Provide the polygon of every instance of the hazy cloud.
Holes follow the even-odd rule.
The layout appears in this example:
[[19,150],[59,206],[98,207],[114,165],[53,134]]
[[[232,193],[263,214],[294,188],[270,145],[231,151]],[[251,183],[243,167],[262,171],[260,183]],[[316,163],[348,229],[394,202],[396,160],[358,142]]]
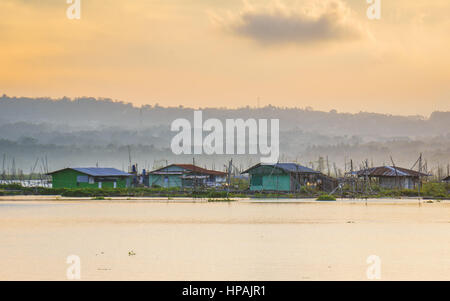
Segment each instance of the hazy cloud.
[[279,2],[268,7],[262,7],[256,8],[246,4],[246,6],[239,14],[235,15],[229,14],[227,19],[215,16],[215,20],[223,26],[230,32],[239,36],[251,39],[262,44],[310,44],[331,41],[353,40],[360,39],[363,35],[363,31],[361,25],[353,18],[351,9],[339,0],[314,2],[311,6],[298,9],[284,6]]

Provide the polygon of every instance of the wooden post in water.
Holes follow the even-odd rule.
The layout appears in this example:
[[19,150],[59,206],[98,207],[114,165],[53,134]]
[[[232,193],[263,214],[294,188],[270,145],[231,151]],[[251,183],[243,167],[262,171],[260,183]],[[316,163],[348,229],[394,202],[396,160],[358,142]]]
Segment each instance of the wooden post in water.
[[352,186],[352,192],[354,196],[355,190],[355,185],[353,175],[354,170],[353,167],[353,161],[351,158],[350,163],[351,178]]
[[419,175],[418,192],[418,197],[420,198],[421,189],[422,181],[421,182],[422,176],[421,178],[422,170],[422,153],[420,153],[419,162]]
[[231,176],[232,168],[232,159],[230,159],[228,167],[228,176],[227,183],[228,181],[227,190],[227,198],[229,193],[230,192],[231,182],[231,178],[232,174]]
[[390,156],[391,161],[393,165],[393,167],[395,171],[396,176],[396,180],[397,188],[399,188],[400,184],[399,182],[398,173],[394,162],[392,156]]

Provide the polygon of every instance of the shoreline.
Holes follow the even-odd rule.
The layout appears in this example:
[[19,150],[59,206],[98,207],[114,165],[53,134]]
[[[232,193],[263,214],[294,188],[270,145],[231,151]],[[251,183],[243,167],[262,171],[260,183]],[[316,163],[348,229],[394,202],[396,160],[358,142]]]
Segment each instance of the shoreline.
[[50,201],[58,203],[69,202],[96,203],[134,203],[138,202],[149,203],[200,203],[223,204],[239,203],[280,204],[357,204],[361,205],[372,204],[411,205],[436,204],[446,205],[450,204],[450,200],[445,200],[422,198],[413,197],[393,198],[369,198],[365,199],[345,198],[339,198],[335,201],[319,201],[314,198],[299,198],[295,199],[287,198],[231,198],[228,200],[223,200],[220,198],[201,198],[179,197],[106,197],[103,199],[99,199],[88,197],[64,197],[57,195],[23,195],[19,196],[0,196],[0,203],[13,202],[45,202]]

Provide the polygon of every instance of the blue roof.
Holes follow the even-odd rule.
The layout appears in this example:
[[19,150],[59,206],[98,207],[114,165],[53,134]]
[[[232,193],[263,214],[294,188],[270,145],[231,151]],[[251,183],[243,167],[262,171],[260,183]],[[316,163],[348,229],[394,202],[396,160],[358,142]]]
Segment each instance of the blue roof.
[[261,163],[254,166],[243,172],[241,173],[243,174],[247,173],[251,170],[262,166],[267,166],[281,169],[285,171],[285,172],[302,173],[312,173],[317,174],[321,173],[310,168],[294,163],[287,163],[267,164],[261,164]]
[[[131,176],[131,174],[122,171],[114,168],[102,168],[93,167],[89,168],[68,168],[90,176]],[[53,174],[58,172],[62,170],[58,170],[49,174]]]
[[274,166],[289,172],[308,173],[321,173],[310,168],[294,163],[276,163],[278,164],[274,164]]

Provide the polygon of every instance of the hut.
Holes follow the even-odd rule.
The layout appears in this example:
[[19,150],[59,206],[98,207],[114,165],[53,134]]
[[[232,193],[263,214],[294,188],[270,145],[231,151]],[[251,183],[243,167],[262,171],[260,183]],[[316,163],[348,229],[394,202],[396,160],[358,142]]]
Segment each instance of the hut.
[[316,187],[322,190],[329,191],[333,190],[333,179],[324,175],[318,171],[309,168],[295,163],[260,164],[260,163],[242,172],[244,174],[249,174],[250,178],[250,191],[265,191],[288,192],[299,192],[302,186],[309,186]]
[[215,187],[225,185],[228,173],[202,168],[192,164],[172,164],[149,173],[149,186],[157,186],[169,188],[170,187],[188,188],[197,187]]
[[52,177],[52,187],[55,188],[125,188],[130,186],[131,182],[131,177],[132,175],[114,168],[92,168],[66,168],[49,173]]
[[356,175],[361,178],[367,177],[371,180],[375,180],[380,187],[389,189],[398,188],[409,189],[413,189],[417,187],[423,177],[427,177],[430,175],[423,173],[405,168],[390,166],[382,166],[380,167],[375,167],[361,170],[356,172]]

